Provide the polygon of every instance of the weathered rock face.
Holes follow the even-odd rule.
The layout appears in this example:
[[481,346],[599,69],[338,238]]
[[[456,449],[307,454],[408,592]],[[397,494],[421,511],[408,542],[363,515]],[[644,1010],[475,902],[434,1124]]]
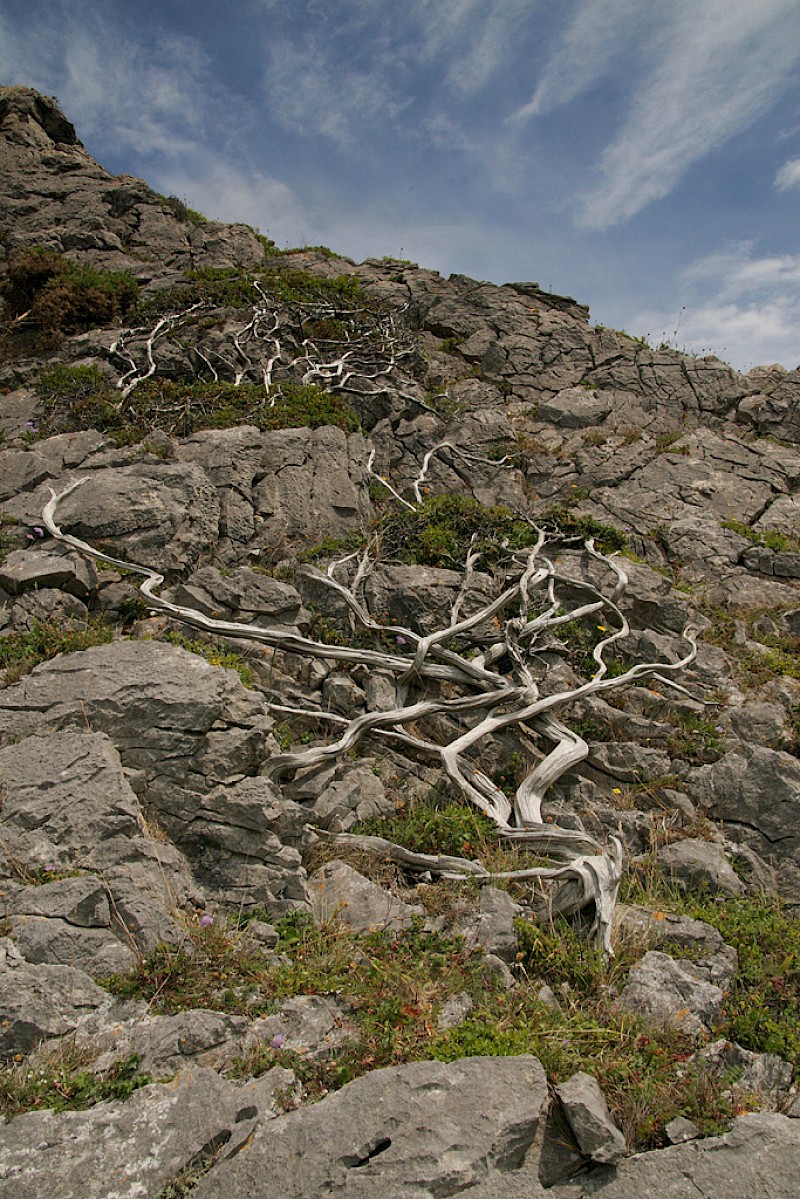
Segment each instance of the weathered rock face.
[[54,1185],[65,1195],[81,1193],[92,1199],[103,1199],[113,1193],[123,1199],[156,1198],[189,1161],[201,1162],[219,1151],[233,1155],[247,1143],[255,1127],[274,1116],[276,1094],[293,1082],[289,1071],[277,1069],[259,1080],[237,1085],[208,1069],[188,1072],[173,1083],[142,1088],[125,1105],[100,1104],[88,1112],[70,1112],[57,1116],[49,1111],[24,1115],[0,1131],[0,1196],[6,1199],[37,1199]]
[[244,226],[228,226],[206,220],[197,225],[181,219],[172,206],[140,180],[129,176],[112,177],[94,162],[79,141],[74,128],[52,100],[24,87],[11,87],[0,92],[0,130],[3,224],[9,226],[9,249],[36,243],[81,257],[101,252],[110,269],[129,269],[146,280],[169,271],[188,270],[202,262],[208,266],[256,266],[263,258],[263,247],[255,234]]
[[[391,262],[354,263],[314,251],[277,256],[250,229],[202,220],[132,177],[112,177],[90,158],[54,101],[22,87],[0,90],[0,285],[17,251],[37,244],[103,270],[132,270],[149,303],[198,268],[294,270],[346,284],[374,321],[362,338],[384,354],[373,370],[348,375],[359,337],[342,347],[342,362],[312,363],[307,341],[281,342],[293,312],[276,308],[274,333],[246,338],[252,312],[213,296],[171,329],[109,327],[16,342],[0,370],[0,642],[87,630],[101,614],[115,626],[111,643],[54,657],[0,691],[0,1057],[29,1064],[69,1043],[100,1072],[133,1055],[160,1082],[85,1112],[31,1112],[0,1128],[0,1195],[162,1196],[187,1181],[202,1196],[438,1195],[535,1196],[571,1177],[563,1197],[703,1193],[788,1199],[796,1192],[800,1121],[767,1114],[738,1119],[727,1136],[701,1141],[672,1121],[671,1148],[624,1160],[625,1146],[596,1081],[582,1072],[562,1080],[550,1111],[543,1069],[532,1056],[421,1063],[370,1073],[306,1110],[292,1073],[279,1068],[241,1085],[222,1072],[263,1068],[277,1049],[299,1055],[303,1074],[371,1057],[353,995],[296,993],[253,1011],[223,976],[208,1002],[238,1013],[200,1008],[155,1015],[143,1000],[115,1000],[100,982],[151,960],[183,963],[198,950],[187,934],[236,917],[241,955],[274,951],[283,915],[298,938],[269,967],[303,977],[302,918],[344,941],[456,934],[497,989],[530,987],[553,1018],[574,999],[520,970],[519,920],[542,914],[535,902],[490,886],[433,915],[404,876],[312,856],[329,838],[442,791],[443,774],[429,744],[410,752],[398,728],[372,740],[357,760],[343,754],[282,775],[275,755],[335,736],[343,721],[389,712],[416,687],[407,636],[429,635],[484,608],[508,582],[478,556],[468,577],[440,542],[437,567],[396,560],[384,549],[368,569],[354,557],[337,567],[377,624],[404,628],[370,632],[325,577],[327,555],[296,571],[298,553],[328,539],[342,559],[394,499],[453,493],[540,523],[577,521],[575,539],[557,547],[554,570],[610,594],[614,570],[577,550],[582,530],[629,541],[615,565],[629,578],[612,623],[630,623],[623,664],[681,660],[686,626],[701,630],[700,648],[677,693],[659,681],[584,698],[567,711],[590,751],[547,795],[547,812],[593,857],[593,838],[620,836],[637,867],[724,903],[772,885],[800,905],[797,720],[800,703],[800,373],[765,367],[743,377],[715,359],[691,359],[589,324],[587,308],[525,282],[498,286]],[[90,427],[41,437],[50,412],[38,379],[48,363],[99,367],[121,396],[131,357],[159,381],[265,384],[274,369],[297,383],[322,382],[357,411],[362,428],[209,428],[184,438],[157,426],[142,443],[124,445]],[[734,1069],[767,1104],[797,1105],[790,1063],[713,1037],[738,967],[736,953],[710,925],[649,908],[618,908],[614,938],[641,951],[615,997],[620,1011],[688,1035],[696,1066],[718,1076]],[[145,619],[131,576],[96,566],[46,535],[41,511],[52,493],[85,479],[58,507],[61,528],[110,554],[164,572],[167,598],[206,619],[269,627],[295,639],[279,649],[237,640],[259,689],[247,689],[235,672],[162,640],[165,618]],[[545,696],[577,685],[599,635],[610,631],[597,611],[581,630],[556,624],[538,646],[529,680]],[[470,768],[510,792],[549,745],[533,724],[521,738],[501,730]],[[480,999],[461,990],[426,1016],[426,1037],[472,1020]],[[370,670],[333,652],[356,631],[362,648],[390,644],[401,668]],[[481,651],[519,632],[510,609],[483,621]],[[425,733],[450,740],[473,720],[443,710]],[[339,318],[306,308],[300,326],[326,343]],[[297,652],[299,636],[330,643],[313,660]],[[353,950],[350,970],[372,969],[367,951]],[[446,646],[437,659],[447,699]]]

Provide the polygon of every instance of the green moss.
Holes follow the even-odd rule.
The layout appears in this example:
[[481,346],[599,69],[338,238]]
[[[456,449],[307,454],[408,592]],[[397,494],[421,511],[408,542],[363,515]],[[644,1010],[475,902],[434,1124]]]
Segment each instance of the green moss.
[[299,304],[327,303],[337,309],[350,310],[354,307],[375,309],[375,304],[362,289],[357,279],[350,275],[341,275],[331,279],[289,266],[278,260],[269,259],[270,265],[251,273],[232,268],[208,268],[187,272],[186,282],[148,295],[138,307],[138,314],[143,317],[169,311],[199,302],[217,307],[248,308],[263,301],[265,295],[275,303]]
[[[169,1013],[196,1006],[252,1016],[272,1012],[288,996],[338,993],[352,1004],[359,1037],[329,1064],[265,1046],[236,1063],[233,1072],[241,1078],[262,1072],[277,1063],[295,1069],[311,1095],[318,1095],[372,1069],[424,1059],[455,1060],[464,1056],[533,1054],[541,1060],[551,1082],[559,1083],[580,1069],[596,1076],[633,1149],[663,1143],[663,1126],[678,1114],[690,1117],[707,1133],[720,1131],[734,1110],[727,1079],[714,1080],[688,1063],[696,1044],[673,1031],[646,1028],[631,1016],[616,1011],[613,1000],[645,946],[621,946],[610,963],[566,922],[540,925],[528,920],[518,922],[518,985],[509,992],[485,966],[480,952],[471,952],[460,940],[423,932],[419,924],[407,930],[359,935],[333,924],[317,929],[304,913],[292,913],[278,922],[278,954],[269,953],[248,940],[246,926],[228,925],[218,917],[205,928],[195,921],[182,948],[158,947],[131,974],[106,981],[113,993],[150,1000],[154,1011]],[[693,909],[693,913],[716,924],[741,955],[743,975],[728,999],[720,1031],[758,1050],[770,1046],[794,1060],[799,1025],[797,1007],[797,926],[775,904],[750,900]],[[436,1025],[443,1004],[454,995],[469,995],[474,1010],[454,1029],[442,1030]],[[417,845],[440,849],[441,829],[418,823],[407,831]],[[556,991],[562,1010],[551,1011],[536,998],[542,982]],[[450,812],[451,850],[461,851],[458,840],[465,832]],[[380,830],[395,834],[401,826],[389,823]],[[751,996],[757,1015],[746,1011]]]
[[[739,614],[739,619],[744,622],[749,637],[753,639],[752,644],[742,644],[737,635],[737,617],[727,610],[705,605],[702,612],[711,620],[710,626],[701,633],[703,639],[722,648],[739,666],[741,673],[741,682],[748,687],[758,687],[774,678],[782,676],[800,679],[800,641],[792,636],[760,635],[755,639],[753,626],[759,618],[769,614],[770,610],[759,609]],[[762,648],[754,648],[757,643]]]
[[727,943],[737,949],[738,969],[724,1002],[720,1033],[753,1051],[778,1054],[800,1069],[800,922],[777,897],[761,896],[727,900],[724,904],[710,902],[692,907],[692,914],[717,928]]
[[[545,513],[545,526],[553,526],[559,538],[564,540],[573,539],[584,542],[593,537],[597,549],[606,554],[624,550],[627,545],[627,536],[623,531],[614,526],[603,523],[590,516],[575,512],[568,503],[550,504]],[[581,498],[586,498],[586,495],[575,494],[570,498],[573,504]]]
[[786,552],[795,553],[800,553],[800,543],[797,539],[774,530],[759,531],[740,521],[732,519],[721,522],[723,528],[733,531],[756,545],[768,548],[776,553]]
[[383,837],[416,852],[432,854],[443,854],[461,857],[473,857],[486,842],[498,840],[497,828],[490,819],[459,801],[446,801],[434,794],[426,801],[419,801],[400,808],[393,816],[372,818],[359,823],[353,831]]
[[460,567],[473,540],[476,548],[481,551],[483,564],[493,565],[504,552],[500,543],[506,540],[510,549],[519,549],[536,542],[536,531],[525,521],[516,518],[510,510],[501,506],[487,507],[470,497],[456,494],[446,494],[426,499],[413,511],[405,509],[391,513],[380,524],[381,551],[390,559],[438,567]]
[[163,206],[169,209],[180,222],[196,226],[207,224],[207,219],[202,213],[189,207],[185,201],[174,195],[165,196],[159,193],[155,193]]
[[199,430],[251,424],[262,430],[333,425],[352,433],[359,427],[358,417],[343,398],[313,385],[284,383],[267,394],[261,385],[243,383],[238,386],[225,382],[180,382],[159,378],[144,380],[124,401],[119,391],[96,366],[67,366],[60,364],[41,372],[36,388],[47,409],[40,433],[93,428],[111,436],[120,445],[141,441],[155,428],[174,436],[188,436]]

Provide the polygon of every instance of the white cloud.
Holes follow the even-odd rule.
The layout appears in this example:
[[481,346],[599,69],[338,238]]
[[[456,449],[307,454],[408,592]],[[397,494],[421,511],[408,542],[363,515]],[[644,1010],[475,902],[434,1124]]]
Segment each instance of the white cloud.
[[639,82],[625,123],[600,157],[598,184],[580,198],[580,222],[588,228],[606,228],[630,218],[649,203],[668,194],[691,164],[758,119],[787,85],[792,70],[800,58],[800,9],[793,0],[721,0],[679,0],[671,11],[670,25],[659,34],[658,65]]
[[254,225],[280,245],[297,244],[305,218],[297,198],[288,186],[256,170],[248,171],[206,156],[199,159],[190,171],[182,172],[167,169],[156,174],[153,183],[164,194],[176,195],[209,218],[231,222],[236,221]]
[[214,91],[210,83],[207,57],[197,41],[189,37],[164,37],[151,41],[137,40],[90,5],[78,4],[54,4],[47,17],[34,26],[35,36],[9,23],[1,30],[0,71],[8,80],[22,79],[43,92],[57,91],[59,102],[85,140],[143,153],[190,154],[199,143]]
[[785,162],[776,174],[775,183],[776,188],[780,191],[784,191],[793,188],[800,188],[800,159],[796,159]]
[[756,292],[762,289],[797,289],[800,294],[800,255],[786,254],[756,258],[752,257],[753,243],[743,242],[733,247],[699,260],[683,271],[682,277],[689,283],[705,283],[713,285],[720,296],[727,297]]
[[800,364],[800,254],[754,257],[752,243],[742,243],[697,261],[680,274],[683,290],[680,316],[651,310],[638,313],[632,318],[631,328],[648,330],[651,341],[665,340],[676,348],[699,354],[715,353],[738,368],[748,370],[756,364],[778,362],[791,369]]

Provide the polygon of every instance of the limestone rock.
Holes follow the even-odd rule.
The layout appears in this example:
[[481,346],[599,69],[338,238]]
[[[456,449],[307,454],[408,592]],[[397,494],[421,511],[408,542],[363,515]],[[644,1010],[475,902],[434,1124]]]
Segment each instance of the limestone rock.
[[689,788],[691,796],[715,819],[724,821],[727,830],[777,867],[780,891],[793,902],[800,902],[800,764],[794,756],[764,747],[744,744],[739,751],[731,751],[716,763],[693,772]]
[[429,1061],[374,1072],[353,1082],[304,1111],[291,1112],[256,1134],[246,1153],[214,1167],[196,1189],[196,1199],[229,1199],[246,1194],[263,1199],[311,1199],[326,1193],[355,1197],[381,1195],[382,1199],[403,1199],[468,1192],[489,1177],[514,1177],[532,1143],[546,1109],[547,1097],[545,1074],[534,1057],[511,1058],[469,1058],[449,1064]]
[[167,1085],[152,1084],[136,1091],[126,1103],[104,1102],[86,1111],[55,1114],[51,1110],[21,1115],[0,1129],[0,1199],[39,1199],[54,1189],[63,1196],[80,1194],[88,1199],[155,1199],[190,1165],[201,1169],[215,1153],[234,1156],[258,1127],[276,1116],[276,1096],[294,1082],[290,1071],[277,1068],[258,1080],[236,1085],[209,1069],[187,1071]]
[[605,1199],[630,1199],[651,1196],[661,1199],[685,1199],[688,1185],[692,1193],[736,1199],[792,1199],[795,1193],[800,1160],[800,1129],[797,1122],[778,1114],[763,1113],[738,1117],[731,1130],[723,1136],[697,1140],[629,1158],[619,1164],[613,1177],[606,1171],[581,1183],[578,1193],[569,1199],[589,1199],[593,1195]]
[[663,867],[667,877],[684,891],[701,891],[728,896],[743,895],[745,886],[730,864],[722,847],[712,842],[689,839],[673,842],[657,851],[657,859]]
[[655,1026],[670,1026],[688,1035],[708,1033],[718,1022],[724,995],[721,987],[709,981],[703,972],[693,962],[677,961],[663,952],[653,950],[646,953],[632,968],[626,985],[620,995],[618,1002],[620,1008],[634,1013]]
[[595,1078],[583,1072],[578,1072],[556,1087],[556,1092],[581,1152],[599,1164],[614,1164],[623,1158],[627,1152],[624,1136],[611,1117],[605,1098]]
[[24,1053],[34,1048],[45,1038],[65,1035],[78,1027],[80,1023],[98,1009],[109,1004],[109,995],[95,984],[84,971],[67,965],[36,964],[24,961],[15,953],[0,962],[0,1059],[7,1059],[20,1052]]
[[155,565],[158,569],[179,570],[196,563],[201,554],[217,535],[219,522],[219,504],[216,492],[200,468],[188,464],[142,462],[132,466],[117,466],[88,474],[86,483],[65,499],[59,509],[59,523],[64,530],[118,558]]
[[313,874],[309,881],[309,894],[315,921],[320,925],[337,922],[357,932],[410,928],[414,916],[424,916],[424,910],[420,906],[406,904],[343,862],[335,860],[328,863]]
[[719,1075],[732,1078],[733,1087],[746,1093],[760,1093],[780,1102],[786,1097],[792,1082],[793,1066],[777,1055],[750,1051],[735,1042],[723,1040],[713,1042],[699,1052],[698,1058],[708,1069]]
[[477,911],[458,920],[455,925],[455,932],[464,937],[466,945],[481,947],[485,953],[494,955],[507,963],[514,962],[517,950],[517,937],[514,921],[521,913],[522,909],[507,892],[494,887],[486,886],[481,888]]
[[352,1020],[352,1007],[335,996],[325,995],[300,995],[283,1002],[276,1014],[252,1022],[243,1042],[244,1052],[260,1046],[272,1047],[293,1051],[312,1060],[321,1061],[335,1057],[344,1049],[360,1041],[361,1033]]
[[55,588],[80,597],[88,595],[97,585],[97,574],[93,567],[77,555],[43,551],[12,551],[0,566],[0,586],[13,594],[44,588]]

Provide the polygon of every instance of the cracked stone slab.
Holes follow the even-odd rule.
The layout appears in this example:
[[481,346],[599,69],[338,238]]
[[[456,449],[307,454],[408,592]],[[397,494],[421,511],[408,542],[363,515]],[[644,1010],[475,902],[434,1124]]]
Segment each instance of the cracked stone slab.
[[309,881],[309,894],[313,915],[317,924],[340,923],[358,932],[410,928],[414,916],[424,917],[424,909],[419,905],[406,904],[342,861],[334,860],[317,870]]
[[524,1056],[513,1058],[470,1058],[448,1064],[430,1061],[376,1071],[358,1079],[309,1108],[289,1113],[256,1133],[246,1153],[214,1167],[193,1193],[193,1199],[316,1199],[323,1195],[393,1199],[425,1199],[468,1191],[492,1174],[515,1174],[534,1140],[548,1104],[545,1074],[536,1058]]
[[624,1136],[611,1117],[605,1098],[595,1078],[584,1072],[577,1072],[555,1089],[580,1151],[594,1161],[603,1164],[614,1164],[623,1158],[627,1152]]
[[49,1110],[21,1115],[0,1129],[0,1199],[42,1199],[43,1194],[86,1199],[156,1199],[187,1165],[200,1168],[214,1154],[229,1155],[240,1150],[257,1127],[277,1114],[276,1098],[295,1082],[292,1072],[277,1067],[262,1078],[242,1085],[225,1080],[210,1068],[187,1071],[167,1084],[152,1084],[137,1091],[126,1101],[103,1102],[86,1111],[55,1113]]

